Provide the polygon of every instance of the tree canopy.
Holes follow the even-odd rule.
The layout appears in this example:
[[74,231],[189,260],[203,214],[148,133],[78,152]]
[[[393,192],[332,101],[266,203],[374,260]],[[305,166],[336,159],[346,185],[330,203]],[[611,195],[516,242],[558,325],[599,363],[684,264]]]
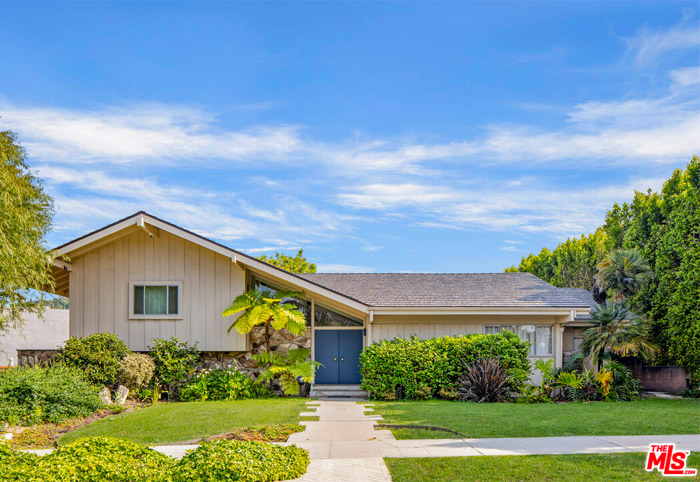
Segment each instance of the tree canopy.
[[306,258],[303,255],[303,251],[301,248],[296,255],[292,257],[283,253],[276,252],[274,256],[269,256],[263,255],[257,258],[267,263],[278,267],[292,273],[316,273],[316,265],[308,262]]
[[54,211],[52,199],[45,193],[41,182],[30,170],[26,161],[26,152],[19,144],[14,133],[4,130],[0,135],[0,284],[0,328],[11,327],[15,328],[22,325],[22,312],[42,313],[44,305],[41,299],[33,296],[29,290],[45,290],[54,286],[50,272],[54,255],[46,249],[43,243],[44,236],[51,226]]
[[[603,260],[608,253],[616,249],[637,250],[647,260],[654,275],[629,301],[632,306],[652,322],[652,339],[660,348],[657,363],[683,365],[689,370],[694,383],[700,382],[700,158],[694,156],[685,169],[676,169],[659,192],[636,192],[631,203],[615,204],[608,212],[604,224],[593,234],[564,242],[552,251],[545,249],[537,255],[533,254],[523,258],[519,266],[508,269],[530,272],[557,286],[593,288],[595,280],[595,266]],[[576,257],[567,255],[575,245]]]

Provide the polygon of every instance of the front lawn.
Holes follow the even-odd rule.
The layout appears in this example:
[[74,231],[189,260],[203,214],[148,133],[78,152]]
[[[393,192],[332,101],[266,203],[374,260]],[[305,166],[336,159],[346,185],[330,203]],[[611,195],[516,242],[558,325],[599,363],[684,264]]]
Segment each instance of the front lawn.
[[[665,479],[658,472],[646,473],[644,467],[646,454],[640,453],[620,453],[622,454],[502,456],[443,458],[385,459],[394,482],[443,482],[492,481],[555,481],[588,482],[597,480],[614,481],[644,481]],[[691,454],[688,460],[687,468],[700,468],[700,454]]]
[[240,428],[269,424],[294,424],[300,420],[299,414],[304,409],[306,400],[301,398],[289,399],[273,398],[235,401],[203,402],[161,403],[155,406],[101,420],[68,433],[59,439],[59,444],[65,444],[82,437],[91,437],[98,436],[122,438],[145,444],[163,444],[194,440],[227,432]]
[[[637,435],[692,434],[700,433],[700,399],[668,399],[651,398],[644,400],[629,402],[598,402],[542,404],[507,404],[503,403],[481,404],[466,402],[434,401],[392,402],[375,402],[374,410],[384,418],[383,423],[409,425],[428,425],[446,428],[462,433],[468,438],[487,438],[591,435]],[[453,433],[413,429],[393,429],[395,436],[400,439],[447,438],[463,438]]]

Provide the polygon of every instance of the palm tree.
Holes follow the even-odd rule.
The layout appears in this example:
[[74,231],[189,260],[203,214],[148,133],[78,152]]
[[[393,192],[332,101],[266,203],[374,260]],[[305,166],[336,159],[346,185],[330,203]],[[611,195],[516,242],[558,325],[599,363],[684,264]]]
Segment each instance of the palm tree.
[[619,249],[610,253],[597,265],[596,286],[602,291],[606,291],[611,293],[614,301],[620,302],[638,293],[650,280],[653,273],[648,263],[638,250],[634,249],[627,250]]
[[593,363],[598,367],[601,356],[607,353],[623,356],[638,355],[646,359],[651,359],[659,349],[648,340],[649,334],[649,323],[644,319],[626,307],[623,303],[612,302],[594,306],[590,313],[592,327],[585,330],[582,346],[582,351],[592,358]]
[[248,334],[255,326],[264,324],[265,330],[264,336],[267,353],[271,353],[270,340],[270,327],[277,330],[286,329],[295,335],[302,334],[306,329],[306,317],[293,303],[285,302],[285,299],[301,296],[301,293],[289,291],[281,291],[274,292],[251,289],[237,297],[231,306],[223,312],[223,316],[229,316],[239,313],[244,313],[228,328],[227,333],[233,328],[241,334]]

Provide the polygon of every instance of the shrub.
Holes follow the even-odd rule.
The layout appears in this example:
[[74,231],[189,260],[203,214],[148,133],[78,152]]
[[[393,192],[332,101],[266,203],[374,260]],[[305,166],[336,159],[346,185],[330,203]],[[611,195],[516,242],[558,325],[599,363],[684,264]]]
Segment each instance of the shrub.
[[[3,480],[30,482],[131,482],[141,480],[152,482],[170,482],[174,460],[152,449],[129,441],[109,438],[83,438],[65,446],[57,448],[52,454],[30,459],[17,458],[17,453],[0,458],[0,474],[7,475]],[[12,463],[13,467],[8,467],[6,462]]]
[[637,379],[627,367],[616,361],[610,361],[604,366],[613,373],[613,379],[610,390],[609,397],[615,400],[625,401],[641,399],[640,393],[642,390],[641,382]]
[[234,368],[219,370],[204,370],[190,377],[180,389],[179,393],[181,401],[232,400],[264,397],[269,396],[269,391],[265,385],[252,379],[246,374]]
[[115,335],[108,333],[100,333],[81,338],[70,337],[66,342],[65,346],[59,349],[53,361],[81,369],[92,383],[102,386],[113,386],[116,382],[121,360],[130,352],[125,343]]
[[512,389],[510,384],[508,375],[497,359],[491,358],[483,358],[471,365],[465,365],[466,369],[460,378],[458,392],[462,400],[473,401],[478,403],[489,402],[503,402],[508,401],[511,396]]
[[35,454],[12,450],[7,442],[0,442],[0,480],[10,482],[18,481],[27,482],[38,482],[41,480],[35,477],[35,468],[40,461],[41,457]]
[[103,406],[98,397],[99,389],[88,382],[83,372],[78,369],[57,364],[49,368],[31,367],[22,367],[0,371],[0,420],[6,421],[12,424],[19,423],[28,425],[44,422],[58,423],[73,417],[90,415]]
[[121,360],[119,366],[118,378],[119,382],[128,388],[131,393],[135,394],[148,386],[155,372],[155,364],[152,358],[146,354],[134,353],[130,353]]
[[363,377],[362,388],[370,393],[373,398],[388,399],[420,399],[433,397],[440,394],[452,394],[465,365],[471,365],[483,358],[497,358],[508,375],[509,382],[514,389],[519,389],[529,377],[528,343],[508,331],[502,334],[481,334],[420,340],[415,337],[404,339],[398,338],[390,341],[384,340],[374,343],[364,349],[360,357],[361,372]]
[[162,384],[166,389],[170,398],[174,397],[176,389],[192,374],[194,373],[200,358],[200,353],[196,345],[190,345],[176,337],[169,339],[154,339],[153,346],[147,347],[150,351],[156,367],[155,372],[155,380],[157,384]]
[[223,481],[264,482],[294,479],[305,473],[309,462],[308,451],[294,446],[281,446],[260,442],[218,440],[210,442],[204,442],[196,449],[186,454],[176,465],[173,475],[173,482],[214,482]]

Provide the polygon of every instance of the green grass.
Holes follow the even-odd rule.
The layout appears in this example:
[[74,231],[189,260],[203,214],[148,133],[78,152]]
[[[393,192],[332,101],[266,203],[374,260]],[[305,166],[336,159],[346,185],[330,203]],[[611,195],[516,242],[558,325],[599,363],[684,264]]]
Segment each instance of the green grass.
[[[644,481],[665,479],[657,471],[648,474],[644,468],[646,453],[623,453],[618,454],[584,455],[553,455],[507,456],[440,458],[385,459],[394,482],[432,482],[503,481],[555,481],[588,482],[601,480],[610,481]],[[691,454],[688,460],[687,468],[700,468],[700,454]]]
[[306,399],[261,399],[253,400],[210,402],[163,403],[155,406],[103,419],[66,434],[59,439],[59,444],[64,444],[81,437],[96,436],[118,437],[146,444],[161,444],[193,440],[226,432],[239,428],[268,424],[295,424],[300,420],[299,414],[305,407]]
[[[384,417],[384,424],[427,425],[448,428],[464,434],[469,438],[530,437],[549,436],[598,435],[640,435],[691,434],[700,433],[700,399],[675,399],[671,400],[653,398],[632,402],[600,402],[553,404],[479,404],[467,402],[432,401],[402,402],[377,402],[373,409]],[[411,429],[393,429],[395,436],[400,439],[445,438],[461,438],[454,433]]]

